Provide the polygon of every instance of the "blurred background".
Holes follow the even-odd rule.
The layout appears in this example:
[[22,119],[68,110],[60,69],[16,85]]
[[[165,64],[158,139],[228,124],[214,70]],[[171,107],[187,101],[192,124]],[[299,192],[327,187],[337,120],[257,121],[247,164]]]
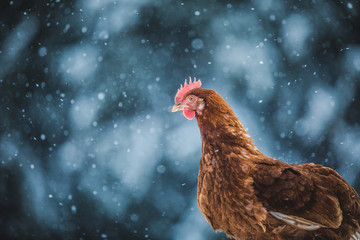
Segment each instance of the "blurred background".
[[292,0],[286,1],[220,1],[213,0],[189,1],[111,0],[46,0],[5,0],[0,5],[0,239],[160,239],[188,240],[227,239],[223,233],[215,234],[199,212],[196,201],[197,176],[201,151],[201,140],[196,121],[189,121],[179,113],[170,113],[178,87],[190,76],[201,79],[204,88],[212,88],[222,95],[248,130],[258,148],[267,155],[291,163],[315,162],[334,168],[360,192],[360,60],[359,1]]

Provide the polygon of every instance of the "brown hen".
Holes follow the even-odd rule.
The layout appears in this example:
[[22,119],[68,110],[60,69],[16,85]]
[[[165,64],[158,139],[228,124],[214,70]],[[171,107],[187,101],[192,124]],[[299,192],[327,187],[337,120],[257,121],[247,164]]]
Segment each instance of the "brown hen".
[[358,193],[336,172],[330,168],[310,163],[300,164],[289,164],[266,156],[259,151],[246,131],[229,106],[219,94],[212,90],[201,88],[201,81],[191,82],[178,90],[172,111],[183,111],[184,116],[189,119],[196,117],[202,138],[202,153],[198,178],[197,197],[198,206],[207,221],[215,231],[223,230],[228,237],[236,239],[327,239],[352,240],[360,239],[359,225],[360,219],[360,203]]

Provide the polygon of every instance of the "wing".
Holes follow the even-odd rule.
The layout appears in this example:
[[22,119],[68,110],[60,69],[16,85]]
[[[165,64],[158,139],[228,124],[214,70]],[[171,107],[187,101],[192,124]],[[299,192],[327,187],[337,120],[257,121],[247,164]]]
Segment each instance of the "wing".
[[261,199],[264,205],[272,216],[300,229],[313,230],[323,227],[332,228],[338,228],[341,224],[343,218],[343,214],[337,194],[337,189],[339,184],[338,175],[335,171],[331,171],[322,166],[309,164],[297,165],[291,165],[275,160],[256,163],[251,174],[254,180],[254,187],[257,197]]
[[321,187],[331,191],[332,193],[336,193],[342,210],[344,215],[351,215],[356,221],[360,222],[360,200],[358,195],[354,188],[351,187],[346,180],[339,175],[336,171],[330,168],[319,165],[312,164],[307,163],[305,164],[299,165],[311,172],[315,173],[316,178],[315,179],[316,184]]

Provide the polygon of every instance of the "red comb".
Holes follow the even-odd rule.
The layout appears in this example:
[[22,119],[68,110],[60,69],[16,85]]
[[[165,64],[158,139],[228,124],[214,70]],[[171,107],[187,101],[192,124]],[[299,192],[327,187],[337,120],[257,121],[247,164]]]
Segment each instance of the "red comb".
[[178,89],[178,91],[175,97],[175,101],[176,103],[181,101],[186,94],[188,92],[193,89],[202,87],[201,86],[201,82],[199,79],[197,82],[195,77],[193,83],[190,76],[189,78],[190,80],[188,84],[186,78],[185,81],[184,86],[181,85],[180,89]]

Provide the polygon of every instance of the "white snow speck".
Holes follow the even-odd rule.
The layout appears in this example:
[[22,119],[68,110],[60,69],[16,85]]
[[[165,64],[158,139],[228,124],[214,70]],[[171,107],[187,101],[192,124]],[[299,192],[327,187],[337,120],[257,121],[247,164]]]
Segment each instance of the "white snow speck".
[[77,210],[77,207],[74,205],[72,205],[71,208],[71,212],[72,214],[76,214]]
[[44,141],[46,139],[46,135],[45,134],[41,134],[40,137],[40,139]]
[[39,47],[38,54],[40,57],[43,57],[47,55],[47,48],[45,47],[41,47],[40,49]]
[[103,100],[105,98],[105,94],[102,92],[98,93],[98,96],[97,96],[99,100]]
[[108,31],[104,30],[99,33],[99,38],[105,40],[107,40],[109,38],[109,34]]
[[200,38],[196,38],[192,40],[191,45],[193,48],[197,50],[202,49],[204,45],[203,42]]
[[159,165],[159,167],[158,165],[156,169],[157,171],[157,172],[161,174],[165,173],[166,169],[167,168],[163,165]]
[[64,33],[67,33],[70,28],[70,24],[66,24],[63,30]]

